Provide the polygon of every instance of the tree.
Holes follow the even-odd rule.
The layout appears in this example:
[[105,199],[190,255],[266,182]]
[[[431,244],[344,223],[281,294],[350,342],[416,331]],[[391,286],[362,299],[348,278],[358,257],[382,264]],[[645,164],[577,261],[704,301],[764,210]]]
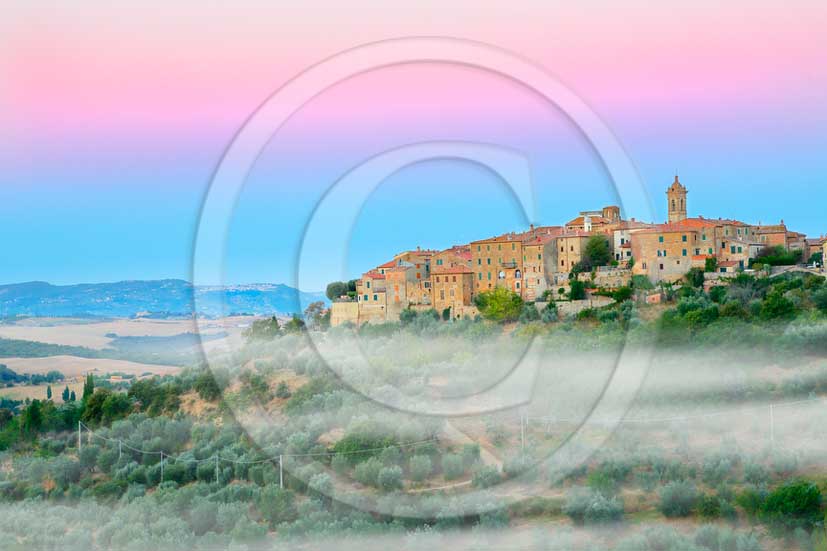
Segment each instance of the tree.
[[582,300],[586,298],[585,287],[584,283],[575,278],[571,280],[570,284],[570,288],[569,295],[570,300]]
[[696,488],[691,483],[684,481],[674,481],[664,486],[660,492],[660,511],[667,517],[688,517],[695,507],[697,502],[698,496]]
[[274,316],[265,319],[255,320],[250,327],[245,330],[243,334],[248,341],[261,340],[272,340],[280,334],[280,328],[279,323],[276,317]]
[[90,373],[88,373],[83,388],[83,392],[82,399],[85,403],[94,393],[94,380],[93,375]]
[[713,256],[710,256],[705,259],[705,266],[704,271],[708,273],[717,272],[718,267],[718,263],[717,258]]
[[475,304],[484,318],[494,321],[503,322],[514,321],[519,317],[522,310],[523,302],[519,295],[503,287],[497,287],[491,290],[485,291],[477,295],[475,299]]
[[47,385],[46,396],[47,400],[51,400],[52,398],[52,392],[51,385]]
[[21,426],[24,433],[28,435],[35,435],[42,428],[44,419],[40,400],[35,399],[25,408],[22,414],[22,419]]
[[776,288],[768,293],[761,306],[760,314],[763,319],[768,320],[791,318],[795,315],[795,307],[794,303],[785,297],[782,289]]
[[[317,301],[308,305],[304,312],[304,317],[310,327],[314,329],[325,329],[325,321],[327,309],[323,301]],[[327,318],[328,323],[329,325],[329,318]]]
[[426,455],[418,455],[411,457],[409,464],[409,473],[410,479],[416,482],[421,482],[427,478],[432,473],[433,467],[431,458]]
[[306,325],[304,321],[296,315],[294,314],[290,321],[289,321],[284,325],[284,329],[286,333],[300,333],[306,329]]
[[61,396],[64,403],[69,402],[70,400],[70,395],[71,397],[70,391],[68,385],[67,385],[63,391]]
[[821,493],[817,485],[808,481],[795,481],[780,487],[769,494],[760,509],[761,517],[774,528],[792,531],[798,528],[809,530],[821,521],[821,504],[822,498]]
[[588,240],[585,248],[584,255],[588,262],[589,266],[589,270],[594,267],[607,265],[612,259],[610,247],[608,239],[602,235],[593,235]]
[[[337,281],[331,283],[327,285],[326,290],[326,295],[329,300],[336,300],[342,296],[346,296],[350,290],[348,282]],[[355,287],[353,290],[355,291]]]
[[703,287],[705,279],[704,271],[699,268],[692,267],[688,272],[685,277],[687,283],[691,286],[697,288]]
[[69,401],[71,402],[75,402],[76,400],[76,395],[74,390],[73,389],[70,393]]
[[528,323],[540,320],[540,314],[535,305],[531,303],[524,303],[518,320],[522,323]]
[[399,466],[393,465],[393,466],[382,468],[379,472],[377,479],[379,487],[385,491],[390,491],[401,490],[403,486],[402,470]]
[[814,265],[823,265],[823,252],[817,252],[813,254],[812,254],[808,260],[808,263]]
[[206,370],[199,375],[194,384],[193,387],[202,399],[209,401],[214,401],[221,397],[221,389],[212,373]]
[[281,523],[295,520],[296,514],[294,495],[290,490],[283,489],[275,485],[268,485],[262,489],[257,502],[258,509],[264,519],[273,527]]
[[288,385],[285,381],[281,381],[278,385],[275,393],[276,397],[282,399],[286,399],[291,397],[291,392]]

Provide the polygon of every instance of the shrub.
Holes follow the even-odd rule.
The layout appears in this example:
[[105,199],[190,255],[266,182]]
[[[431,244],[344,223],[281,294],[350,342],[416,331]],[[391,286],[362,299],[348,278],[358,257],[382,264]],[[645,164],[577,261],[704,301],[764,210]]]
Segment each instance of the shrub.
[[442,457],[442,466],[443,474],[446,480],[454,480],[461,477],[465,471],[465,469],[461,456],[454,454],[448,454]]
[[416,482],[421,482],[431,475],[433,468],[431,457],[424,455],[416,455],[411,458],[409,462],[409,469],[410,479]]
[[614,522],[619,521],[623,515],[623,504],[618,498],[608,498],[599,493],[588,491],[575,491],[566,501],[563,512],[571,518],[574,523],[579,525]]
[[278,384],[275,394],[277,398],[284,399],[290,398],[292,394],[286,382],[283,381]]
[[776,529],[783,529],[791,531],[800,528],[811,530],[821,519],[821,504],[822,498],[820,490],[814,483],[802,480],[789,483],[778,488],[769,494],[761,506],[760,512],[762,519]]
[[375,486],[378,484],[378,476],[383,467],[382,462],[375,458],[371,458],[366,461],[357,464],[354,470],[354,477],[360,484]]
[[483,466],[474,471],[472,478],[472,484],[478,488],[488,488],[496,485],[501,481],[501,476],[496,467],[490,466]]
[[514,321],[519,317],[523,309],[523,301],[519,295],[503,287],[497,287],[495,288],[478,294],[474,300],[477,307],[484,318],[494,321],[501,322]]
[[398,466],[394,465],[394,466],[382,468],[378,474],[377,481],[379,487],[385,491],[390,491],[401,490],[403,486],[403,482],[402,469]]
[[350,462],[347,457],[339,454],[337,454],[332,458],[331,463],[331,467],[336,473],[341,475],[345,473],[350,467]]
[[667,517],[685,517],[690,515],[696,505],[697,499],[697,492],[694,485],[685,481],[670,482],[660,490],[660,511]]
[[766,484],[769,479],[769,471],[762,465],[750,462],[745,464],[744,469],[744,481],[750,484],[757,485]]

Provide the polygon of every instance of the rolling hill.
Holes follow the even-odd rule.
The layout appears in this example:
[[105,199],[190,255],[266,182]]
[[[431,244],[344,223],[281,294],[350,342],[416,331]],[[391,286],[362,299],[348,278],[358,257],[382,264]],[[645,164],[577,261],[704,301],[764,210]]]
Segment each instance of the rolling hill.
[[236,313],[263,315],[300,313],[309,303],[320,300],[328,303],[324,293],[303,292],[283,284],[252,284],[248,285],[197,287],[183,280],[168,279],[163,280],[65,285],[54,285],[44,282],[34,282],[0,285],[0,317],[21,316],[53,317],[60,316],[83,317],[133,317],[137,316],[168,317],[192,314],[194,308],[192,299],[197,298],[199,315],[214,316]]

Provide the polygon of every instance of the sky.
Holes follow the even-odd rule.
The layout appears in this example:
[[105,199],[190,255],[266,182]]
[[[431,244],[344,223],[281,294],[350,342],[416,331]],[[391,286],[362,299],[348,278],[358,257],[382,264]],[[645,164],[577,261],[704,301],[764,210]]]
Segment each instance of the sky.
[[[15,3],[0,22],[0,119],[4,127],[0,135],[0,283],[40,280],[61,284],[131,279],[192,278],[192,258],[201,209],[214,174],[237,133],[264,102],[309,66],[361,44],[402,37],[439,36],[482,42],[515,53],[542,67],[577,95],[609,127],[636,167],[653,205],[652,219],[665,219],[665,190],[677,172],[689,191],[689,214],[742,219],[751,223],[785,221],[790,228],[815,237],[827,233],[827,101],[827,5],[823,2],[624,2],[511,2],[494,5],[470,1],[389,3],[356,2],[232,3],[179,2],[175,6],[89,1],[78,7],[67,2]],[[520,152],[530,166],[538,223],[563,224],[581,211],[623,202],[590,141],[565,112],[508,76],[469,66],[435,60],[372,69],[323,89],[271,134],[248,169],[224,236],[221,269],[197,274],[202,283],[294,282],[303,233],[326,191],[348,172],[378,154],[408,144],[432,140],[478,141]],[[402,250],[418,246],[440,248],[524,227],[529,222],[501,176],[465,159],[425,159],[385,177],[346,226],[330,224],[331,247],[347,236],[347,261],[339,275],[320,270],[302,281],[304,290],[317,290],[340,276],[354,277]]]

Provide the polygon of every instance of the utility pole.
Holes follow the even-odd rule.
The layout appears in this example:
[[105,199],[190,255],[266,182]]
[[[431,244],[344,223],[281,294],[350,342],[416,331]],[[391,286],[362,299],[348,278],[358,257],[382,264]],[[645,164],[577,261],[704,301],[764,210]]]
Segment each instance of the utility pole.
[[282,489],[284,488],[283,473],[283,455],[279,454],[279,472],[280,488]]
[[77,444],[78,452],[79,457],[81,455],[80,454],[82,450],[82,437],[81,428],[82,426],[81,421],[78,421],[78,446]]
[[774,405],[770,403],[770,432],[771,446],[771,450],[774,450],[775,446],[775,440],[774,417]]
[[525,426],[526,421],[524,409],[520,408],[520,419],[521,437],[521,441],[522,453],[525,454],[526,441]]

